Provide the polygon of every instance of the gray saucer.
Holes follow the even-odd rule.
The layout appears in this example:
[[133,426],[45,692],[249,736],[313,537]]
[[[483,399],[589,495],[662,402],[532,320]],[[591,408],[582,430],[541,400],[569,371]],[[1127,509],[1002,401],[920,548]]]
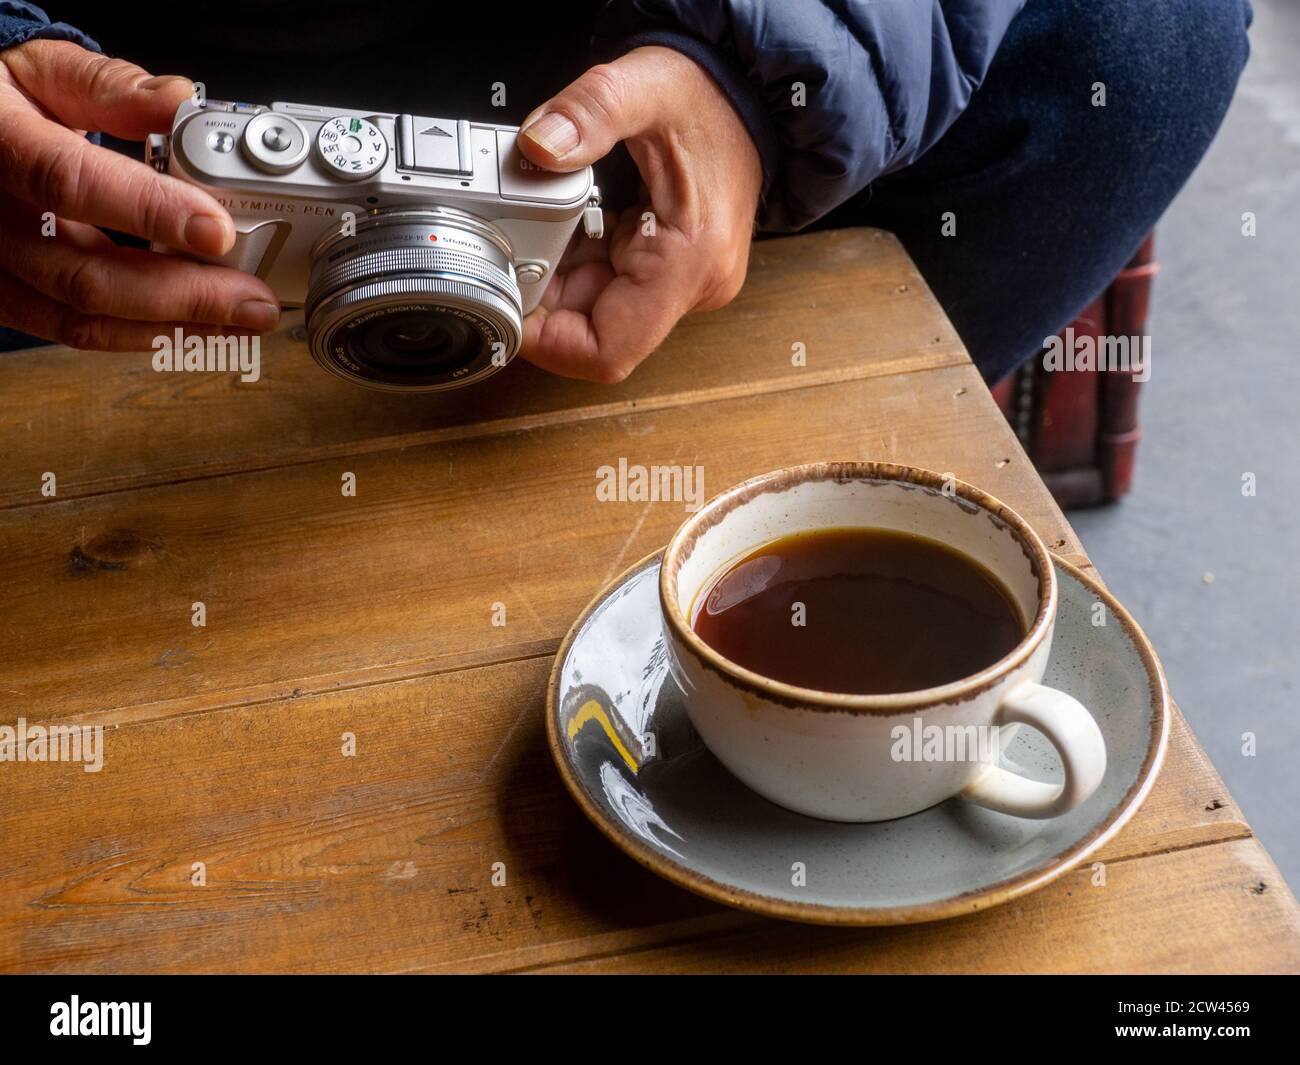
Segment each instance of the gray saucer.
[[[777,807],[740,783],[706,750],[687,718],[678,688],[667,670],[657,590],[659,553],[634,565],[598,595],[578,619],[558,653],[548,689],[547,728],[552,754],[570,793],[602,832],[636,860],[685,888],[730,905],[790,919],[837,924],[893,924],[943,918],[978,910],[1035,889],[1060,876],[1102,846],[1136,811],[1151,787],[1163,757],[1168,731],[1168,696],[1162,672],[1148,642],[1126,611],[1087,574],[1057,559],[1060,599],[1054,646],[1044,683],[1072,694],[1094,713],[1105,739],[1109,759],[1104,781],[1086,803],[1063,816],[1043,821],[1018,819],[952,800],[906,818],[869,825],[824,822]],[[1054,750],[1040,734],[1022,727],[1005,752],[1002,763],[1042,780],[1060,782],[1060,768]]]

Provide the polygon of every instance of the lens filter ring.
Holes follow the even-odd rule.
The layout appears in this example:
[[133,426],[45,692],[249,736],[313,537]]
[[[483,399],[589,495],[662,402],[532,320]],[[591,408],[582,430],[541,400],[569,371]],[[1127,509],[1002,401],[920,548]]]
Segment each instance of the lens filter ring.
[[306,308],[309,346],[316,361],[334,374],[370,387],[401,391],[433,391],[460,387],[483,379],[500,370],[515,354],[522,336],[522,308],[508,241],[493,224],[451,208],[420,208],[381,212],[358,220],[353,234],[333,230],[314,249]]

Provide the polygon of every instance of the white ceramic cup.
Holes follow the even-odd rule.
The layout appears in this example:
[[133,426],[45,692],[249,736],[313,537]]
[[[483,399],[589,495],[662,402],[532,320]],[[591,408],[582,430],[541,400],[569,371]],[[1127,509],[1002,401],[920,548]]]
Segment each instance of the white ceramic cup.
[[[761,795],[791,810],[832,821],[883,821],[916,812],[954,796],[1015,816],[1046,819],[1074,808],[1089,797],[1105,775],[1106,753],[1101,731],[1087,709],[1069,695],[1041,684],[1050,652],[1058,598],[1055,570],[1044,544],[1023,519],[985,492],[947,476],[904,465],[850,462],[813,464],[776,471],[740,484],[709,501],[677,530],[664,552],[659,589],[670,668],[684,694],[687,713],[705,744],[732,773]],[[693,612],[716,577],[753,550],[789,534],[845,526],[897,530],[938,541],[979,562],[1003,583],[1022,614],[1027,634],[1008,655],[974,675],[938,687],[896,694],[854,695],[801,688],[763,676],[726,659],[693,632]],[[996,743],[1004,747],[1016,726],[1037,728],[1055,747],[1064,769],[1064,785],[1036,781],[997,765]],[[931,744],[929,758],[911,738],[952,740],[947,747]]]

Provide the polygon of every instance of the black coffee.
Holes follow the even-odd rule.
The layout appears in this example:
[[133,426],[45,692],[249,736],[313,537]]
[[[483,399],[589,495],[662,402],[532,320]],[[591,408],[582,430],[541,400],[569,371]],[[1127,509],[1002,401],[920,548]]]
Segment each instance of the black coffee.
[[831,692],[870,694],[908,692],[948,683],[974,674],[1008,654],[1026,634],[1019,610],[997,577],[972,558],[933,540],[882,529],[829,529],[787,536],[758,549],[726,570],[696,601],[695,632],[726,658],[761,675],[798,686]]

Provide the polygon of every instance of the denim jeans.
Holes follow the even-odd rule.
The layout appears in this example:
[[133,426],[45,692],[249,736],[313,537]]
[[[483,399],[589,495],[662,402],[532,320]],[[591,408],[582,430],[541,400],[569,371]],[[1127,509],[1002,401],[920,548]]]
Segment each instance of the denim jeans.
[[[1012,24],[982,87],[940,142],[913,165],[881,178],[812,227],[875,225],[897,233],[953,322],[986,379],[993,382],[1039,351],[1045,338],[1055,333],[1107,286],[1140,244],[1199,162],[1223,119],[1247,54],[1248,0],[1031,0]],[[244,99],[284,96],[283,85],[258,86],[256,72],[247,71]],[[0,351],[38,342],[0,328]],[[350,86],[360,100],[367,87]]]
[[1198,164],[1222,122],[1249,51],[1246,30],[1253,15],[1247,0],[1032,0],[1011,26],[981,89],[936,147],[907,169],[887,176],[818,222],[818,228],[873,224],[897,234],[956,328],[986,380],[992,384],[1030,357],[1105,288],[1137,249]]

